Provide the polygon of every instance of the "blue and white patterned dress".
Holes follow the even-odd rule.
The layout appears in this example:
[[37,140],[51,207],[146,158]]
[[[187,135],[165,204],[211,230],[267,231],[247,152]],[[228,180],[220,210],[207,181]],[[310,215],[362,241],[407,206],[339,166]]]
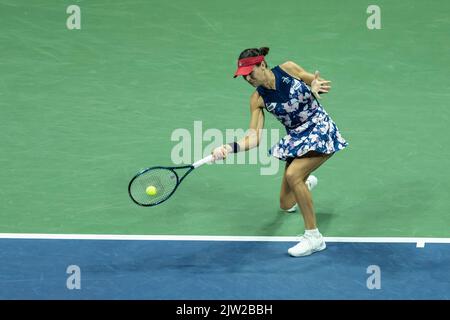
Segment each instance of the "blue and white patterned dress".
[[348,144],[342,137],[336,125],[313,95],[310,88],[306,85],[304,81],[294,78],[284,71],[278,66],[271,69],[275,76],[276,89],[274,90],[260,86],[256,89],[264,101],[265,109],[272,114],[286,127],[287,135],[283,138],[269,150],[269,154],[284,161],[290,158],[300,157],[310,151],[315,151],[320,153],[329,154],[336,152],[346,147]]

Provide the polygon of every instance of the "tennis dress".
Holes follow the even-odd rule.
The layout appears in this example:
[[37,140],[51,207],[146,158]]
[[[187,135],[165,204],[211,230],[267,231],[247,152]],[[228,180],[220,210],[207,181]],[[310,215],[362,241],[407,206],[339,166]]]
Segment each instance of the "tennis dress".
[[314,96],[311,91],[304,81],[294,78],[284,71],[278,66],[271,69],[275,76],[275,80],[276,90],[268,89],[262,86],[257,87],[258,92],[264,101],[265,109],[276,117],[285,127],[287,134],[276,144],[269,150],[269,154],[275,157],[285,161],[291,158],[299,157],[310,151],[315,151],[320,153],[329,154],[336,152],[346,147],[348,144],[341,135],[336,125]]

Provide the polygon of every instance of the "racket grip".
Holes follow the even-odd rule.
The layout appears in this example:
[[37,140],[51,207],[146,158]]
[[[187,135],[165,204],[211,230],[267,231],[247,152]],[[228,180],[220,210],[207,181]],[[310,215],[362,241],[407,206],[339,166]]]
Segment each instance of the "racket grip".
[[213,155],[208,155],[208,156],[192,164],[193,167],[196,168],[207,163],[211,162],[213,159]]

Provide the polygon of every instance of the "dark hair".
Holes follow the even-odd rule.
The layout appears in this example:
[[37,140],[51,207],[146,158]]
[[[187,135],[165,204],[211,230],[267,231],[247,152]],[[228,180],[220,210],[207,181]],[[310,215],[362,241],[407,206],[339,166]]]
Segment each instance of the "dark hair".
[[[265,56],[268,54],[269,50],[269,48],[267,47],[263,47],[259,48],[251,48],[243,50],[239,56],[239,60],[240,59],[251,57],[254,57],[262,55]],[[266,66],[268,66],[266,61],[264,60],[266,64]],[[260,64],[256,65],[259,66]]]

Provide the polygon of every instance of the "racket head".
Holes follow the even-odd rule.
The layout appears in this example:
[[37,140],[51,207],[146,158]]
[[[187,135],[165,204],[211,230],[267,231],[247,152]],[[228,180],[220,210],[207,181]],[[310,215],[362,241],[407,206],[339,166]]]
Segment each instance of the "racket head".
[[[157,205],[167,200],[175,191],[180,183],[180,178],[173,168],[167,167],[152,167],[143,170],[134,176],[129,183],[128,190],[130,197],[136,204],[146,207]],[[145,190],[150,186],[154,186],[158,192],[154,195],[148,195]]]

